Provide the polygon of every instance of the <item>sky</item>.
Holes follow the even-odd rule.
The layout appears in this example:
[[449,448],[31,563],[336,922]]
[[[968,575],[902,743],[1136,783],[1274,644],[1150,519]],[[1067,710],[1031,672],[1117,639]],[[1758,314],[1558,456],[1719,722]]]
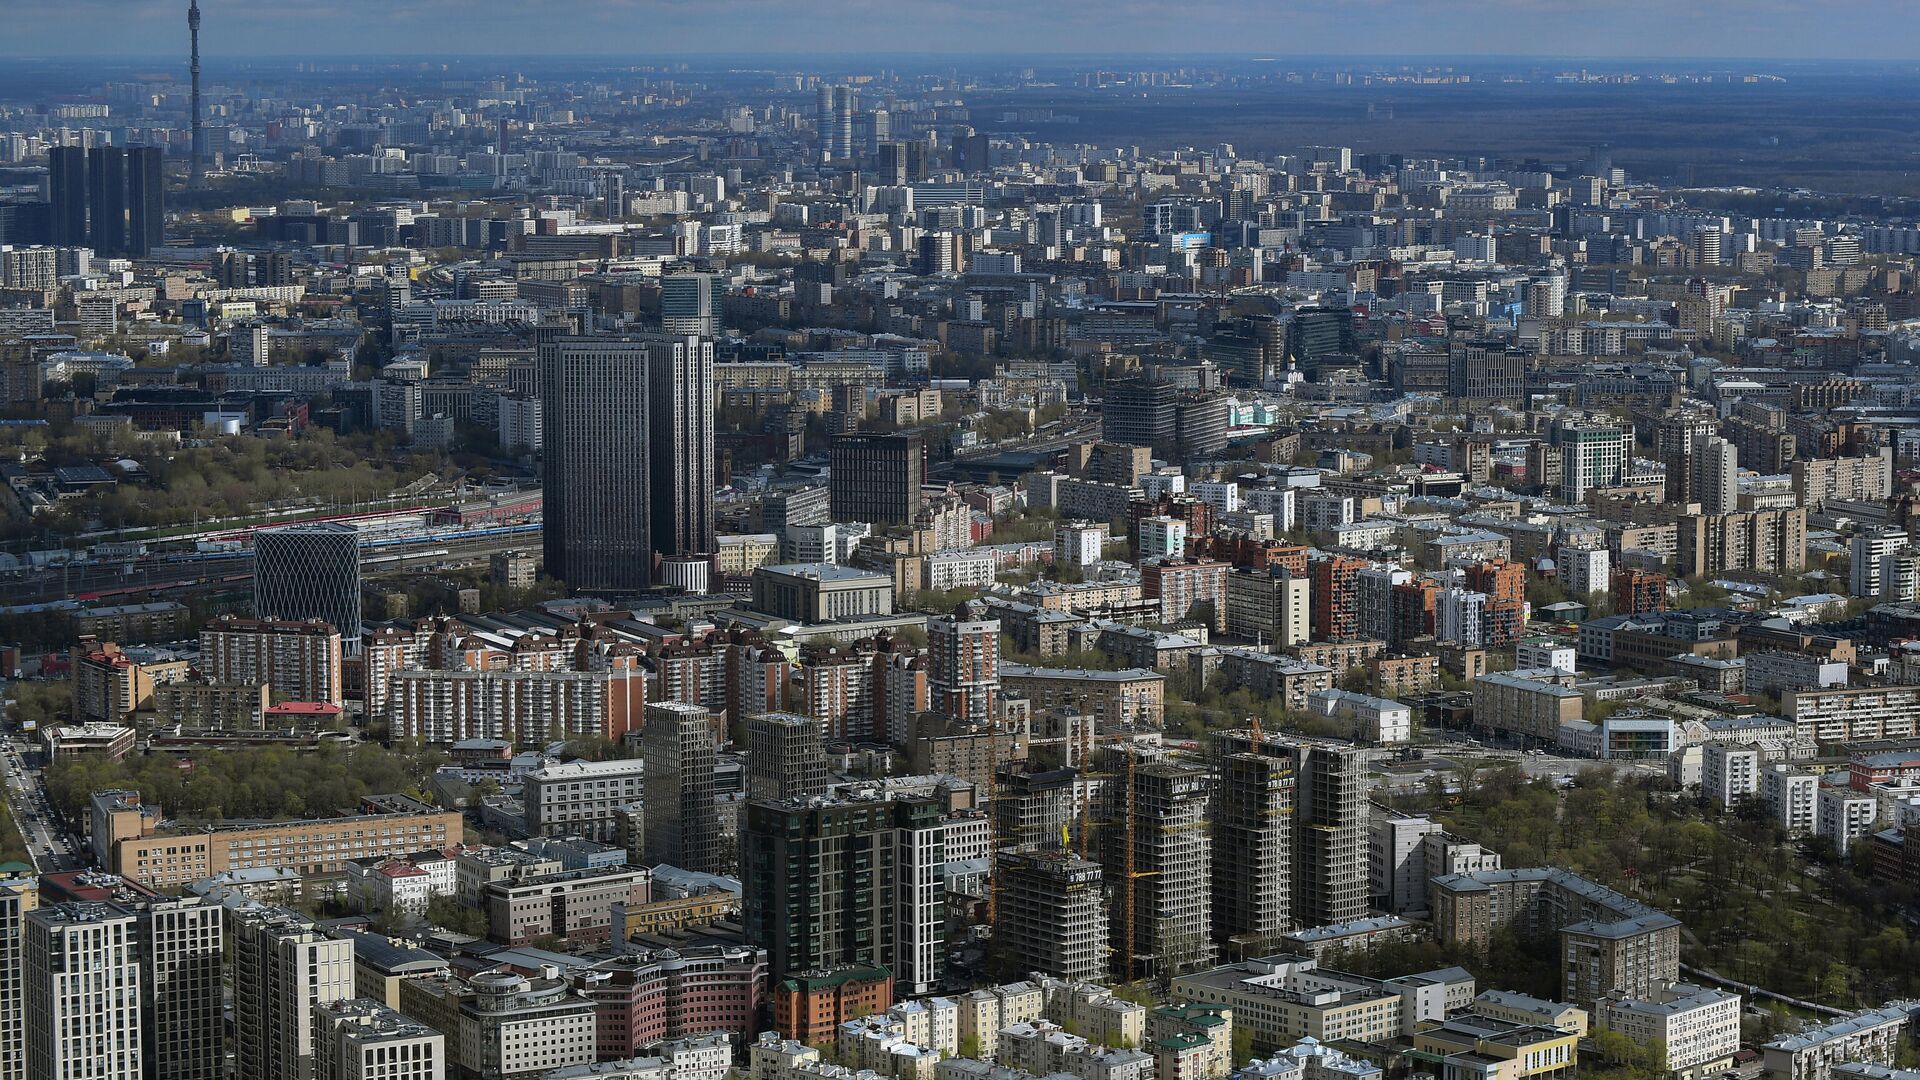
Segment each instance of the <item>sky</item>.
[[[222,56],[618,56],[811,55],[963,53],[1296,56],[1554,56],[1628,59],[1661,57],[1910,60],[1920,56],[1920,24],[1913,0],[1157,0],[416,0],[203,0],[202,53],[211,69]],[[0,0],[0,56],[186,56],[185,0]]]

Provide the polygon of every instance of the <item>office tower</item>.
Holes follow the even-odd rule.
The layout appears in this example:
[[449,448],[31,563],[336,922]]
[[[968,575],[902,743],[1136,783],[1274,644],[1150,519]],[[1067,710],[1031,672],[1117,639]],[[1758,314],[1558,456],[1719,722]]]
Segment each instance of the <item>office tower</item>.
[[86,151],[73,145],[49,148],[50,242],[59,247],[84,247],[87,243],[88,179]]
[[1454,341],[1449,346],[1449,396],[1474,400],[1495,400],[1518,401],[1525,397],[1526,352],[1498,340]]
[[207,171],[207,132],[200,114],[200,0],[187,0],[187,33],[193,38],[193,58],[190,72],[193,82],[193,160],[191,164],[192,180],[197,186]]
[[359,998],[323,1004],[317,1008],[313,1080],[444,1080],[447,1060],[444,1035],[376,1001]]
[[1150,448],[1154,456],[1173,460],[1210,455],[1225,447],[1229,411],[1225,398],[1217,394],[1187,392],[1173,383],[1148,379],[1128,379],[1108,383],[1102,405],[1102,438],[1103,442]]
[[649,446],[650,409],[649,344],[634,338],[554,337],[539,343],[539,376],[543,421],[543,542],[545,570],[575,592],[638,592],[652,585],[652,563]]
[[1576,504],[1584,502],[1589,488],[1619,486],[1632,459],[1633,437],[1631,431],[1619,424],[1602,419],[1555,419],[1549,430],[1549,443],[1562,452],[1560,496],[1565,503]]
[[644,821],[646,863],[665,863],[694,872],[717,872],[719,829],[714,784],[716,746],[712,720],[707,709],[678,702],[648,703],[641,738],[645,774]]
[[28,1080],[142,1080],[141,994],[137,920],[133,914],[108,903],[72,903],[40,909],[26,916],[24,949],[25,991],[25,1075]]
[[[932,850],[943,807],[936,799],[757,801],[749,803],[741,844],[742,920],[747,939],[767,948],[769,986],[806,969],[870,965],[914,974],[925,966],[915,957],[897,966],[903,921],[930,919],[924,906],[945,899],[925,871],[945,853]],[[901,863],[903,843],[915,849],[903,888]]]
[[140,147],[127,151],[127,203],[129,212],[126,253],[134,257],[145,257],[156,248],[164,246],[164,221],[165,205],[163,151],[157,147]]
[[1104,981],[1109,975],[1110,948],[1107,903],[1100,864],[1062,851],[1023,847],[999,852],[993,863],[997,894],[992,935],[999,954],[1016,958],[1020,973],[1031,971],[1073,981]]
[[951,141],[951,154],[953,167],[958,171],[967,174],[986,172],[989,167],[989,142],[987,136],[969,127],[964,127],[955,132]]
[[664,333],[678,337],[689,336],[710,338],[718,335],[721,329],[720,290],[717,275],[706,273],[676,272],[667,274],[661,278],[661,322]]
[[1696,439],[1716,435],[1719,424],[1717,416],[1709,412],[1674,411],[1663,415],[1656,425],[1653,433],[1654,455],[1665,467],[1665,495],[1668,502],[1677,504],[1695,501],[1693,482],[1693,450]]
[[925,144],[917,141],[887,140],[880,143],[877,148],[877,172],[876,181],[882,185],[903,186],[923,181],[927,178],[926,151]]
[[922,437],[916,433],[880,434],[855,433],[836,436],[830,449],[829,516],[836,523],[862,522],[877,525],[909,524],[918,516],[926,473],[926,455]]
[[710,338],[676,335],[650,341],[648,361],[650,419],[648,423],[649,503],[652,517],[648,533],[655,552],[665,556],[713,554],[717,545],[714,520],[715,448],[714,346]]
[[344,654],[358,655],[362,633],[362,598],[359,531],[335,521],[261,529],[254,534],[254,605],[258,618],[285,621],[321,620],[339,631]]
[[89,218],[89,246],[101,255],[121,255],[127,251],[127,152],[124,148],[103,146],[91,148],[87,153]]
[[1101,860],[1105,875],[1120,895],[1109,931],[1116,955],[1115,972],[1119,979],[1165,978],[1210,965],[1215,954],[1211,938],[1211,854],[1207,823],[1208,783],[1205,771],[1164,760],[1143,759],[1146,752],[1132,747],[1108,747],[1100,753],[1113,779],[1103,787]]
[[1738,509],[1738,456],[1736,448],[1726,440],[1710,434],[1695,437],[1690,457],[1692,473],[1690,484],[1694,500],[1699,502],[1702,513],[1713,514],[1730,513]]
[[1287,325],[1287,350],[1290,363],[1310,380],[1316,380],[1322,369],[1335,366],[1349,366],[1358,349],[1352,309],[1343,307],[1307,307],[1297,310]]
[[354,984],[353,941],[324,937],[312,919],[286,908],[253,906],[233,912],[231,942],[236,1075],[271,1080],[308,1080],[314,1075],[314,1017],[320,1006],[352,997]]
[[988,723],[996,713],[999,694],[998,658],[1000,621],[960,615],[931,618],[927,625],[930,668],[928,680],[933,711],[957,721],[978,725]]
[[148,1080],[222,1080],[225,1066],[225,1020],[223,1010],[223,905],[197,897],[156,897],[135,907],[139,927],[140,989],[143,1008],[145,1076]]
[[21,1080],[25,1075],[26,1032],[25,1019],[24,947],[27,915],[38,907],[38,879],[28,876],[0,878],[0,1080]]
[[823,745],[821,722],[811,717],[785,713],[758,713],[745,718],[747,752],[746,769],[746,795],[749,800],[780,800],[809,798],[824,794],[827,789],[827,771]]
[[1366,771],[1360,750],[1353,746],[1328,742],[1290,741],[1295,780],[1294,853],[1291,887],[1291,914],[1297,926],[1316,927],[1365,917],[1368,897]]
[[1227,950],[1229,960],[1266,955],[1278,938],[1291,928],[1291,879],[1294,848],[1294,775],[1290,757],[1248,752],[1229,754],[1220,759],[1213,799],[1212,908],[1214,938]]

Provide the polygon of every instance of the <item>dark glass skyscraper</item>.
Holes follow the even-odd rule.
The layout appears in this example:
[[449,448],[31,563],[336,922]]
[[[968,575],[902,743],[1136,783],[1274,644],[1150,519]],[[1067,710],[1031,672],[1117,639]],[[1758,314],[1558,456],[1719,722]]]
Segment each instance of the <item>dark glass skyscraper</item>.
[[912,522],[920,510],[921,490],[926,474],[925,450],[922,438],[916,434],[875,434],[855,433],[835,437],[830,450],[830,517],[835,522],[862,522],[874,524],[902,524]]
[[649,340],[632,337],[558,337],[541,342],[538,361],[543,427],[543,538],[546,572],[578,592],[635,592],[652,585],[649,435],[650,415]]
[[86,152],[80,147],[62,146],[49,149],[51,221],[50,240],[54,245],[76,247],[87,245],[88,178]]
[[101,255],[115,255],[125,253],[127,246],[128,191],[127,182],[127,151],[118,147],[94,147],[87,152],[87,175],[89,216],[88,245]]
[[344,651],[357,655],[362,635],[362,611],[359,534],[352,526],[330,522],[263,529],[254,534],[255,571],[254,584],[256,616],[265,619],[297,620],[320,619],[334,626],[340,633]]
[[140,147],[127,151],[127,203],[129,210],[126,253],[137,258],[148,255],[153,249],[164,246],[164,188],[163,151],[156,147]]

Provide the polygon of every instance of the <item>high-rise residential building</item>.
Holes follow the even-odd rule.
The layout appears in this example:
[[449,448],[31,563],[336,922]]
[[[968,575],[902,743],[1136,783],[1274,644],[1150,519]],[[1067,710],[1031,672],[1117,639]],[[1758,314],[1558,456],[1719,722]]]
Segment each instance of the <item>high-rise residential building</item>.
[[128,186],[127,181],[128,156],[125,147],[99,146],[87,150],[88,218],[88,245],[99,255],[121,255],[127,253]]
[[87,245],[88,179],[86,151],[76,146],[51,147],[48,152],[51,226],[49,238],[56,247],[82,247]]
[[640,741],[645,769],[644,825],[646,860],[649,864],[665,863],[695,872],[717,871],[719,828],[714,785],[716,745],[712,717],[706,708],[675,702],[648,703]]
[[1718,574],[1733,568],[1768,573],[1796,572],[1805,567],[1807,546],[1807,510],[1798,507],[1792,509],[1739,511],[1720,514],[1682,514],[1677,521],[1677,551],[1674,562],[1679,574],[1689,577]]
[[1359,575],[1370,566],[1367,560],[1350,556],[1332,555],[1310,564],[1311,586],[1311,631],[1316,640],[1338,642],[1360,637]]
[[648,425],[649,503],[651,514],[649,539],[655,552],[663,556],[712,555],[716,548],[714,511],[715,471],[715,434],[714,347],[711,338],[676,334],[649,342],[648,367],[650,418]]
[[945,888],[947,827],[939,804],[930,800],[921,802],[903,801],[896,803],[893,824],[895,847],[895,948],[893,970],[896,992],[902,996],[931,994],[939,988],[945,969],[945,930],[947,919]]
[[543,423],[543,535],[545,571],[576,592],[638,592],[652,585],[650,425],[649,343],[630,337],[553,337],[539,344],[539,378]]
[[310,918],[286,908],[254,906],[232,913],[232,983],[236,1071],[238,1076],[296,1080],[314,1077],[316,1014],[322,1006],[354,996],[353,940],[326,937]]
[[929,619],[927,626],[930,666],[928,681],[933,710],[952,719],[976,725],[988,723],[996,714],[1000,688],[998,665],[1000,622],[996,619],[975,618],[964,614]]
[[1359,749],[1348,744],[1292,741],[1295,778],[1295,847],[1291,890],[1293,919],[1298,926],[1317,927],[1365,917],[1368,897],[1368,871],[1366,769]]
[[313,1080],[444,1080],[447,1066],[445,1035],[376,1001],[356,998],[323,1004],[316,1009],[315,1022]]
[[318,621],[242,620],[225,615],[207,624],[200,632],[199,670],[215,683],[267,684],[272,692],[291,700],[339,704],[343,699],[341,634],[333,625]]
[[354,527],[333,521],[263,529],[254,533],[254,602],[256,615],[262,619],[293,621],[321,620],[338,630],[345,655],[358,655],[362,634],[362,595],[359,533]]
[[270,619],[236,619],[225,614],[200,629],[200,670],[212,682],[264,682],[274,692],[294,701],[324,701],[338,705],[344,698],[340,660],[340,631],[328,623],[284,623]]
[[1899,552],[1909,545],[1908,533],[1902,528],[1862,529],[1849,539],[1849,591],[1852,596],[1866,598],[1879,596],[1884,591],[1881,573],[1884,559]]
[[1119,895],[1110,929],[1116,955],[1116,974],[1124,980],[1167,977],[1210,965],[1215,955],[1211,929],[1211,844],[1207,826],[1208,778],[1204,770],[1144,756],[1143,750],[1130,747],[1103,747],[1100,752],[1114,781],[1104,786],[1100,859],[1105,873]]
[[749,800],[772,800],[805,799],[825,794],[828,780],[821,721],[810,717],[785,713],[760,713],[747,716],[744,722],[747,748],[746,773],[746,794]]
[[1280,567],[1237,569],[1227,575],[1226,624],[1228,634],[1277,647],[1284,647],[1308,641],[1310,631],[1310,580]]
[[945,905],[937,864],[944,864],[942,805],[935,799],[845,800],[750,801],[741,840],[742,920],[748,938],[767,949],[769,986],[803,970],[863,965],[884,968],[919,984],[927,970],[937,970],[939,952],[923,934],[936,933],[940,920],[931,908]]
[[139,1080],[143,1077],[139,929],[135,914],[108,903],[68,903],[36,910],[26,916],[24,939],[25,1037],[26,1080]]
[[822,84],[817,88],[815,116],[819,158],[822,163],[845,161],[852,156],[854,137],[854,120],[858,104],[857,91],[851,86]]
[[661,320],[663,332],[671,336],[711,338],[718,336],[722,328],[721,303],[721,288],[718,274],[684,271],[668,273],[661,278]]
[[127,198],[128,213],[126,254],[137,258],[146,256],[165,243],[165,201],[163,151],[157,147],[139,147],[127,151]]
[[1665,611],[1667,603],[1666,576],[1657,572],[1624,566],[1613,570],[1610,579],[1611,606],[1616,615],[1632,615]]
[[1268,954],[1281,935],[1291,929],[1290,884],[1294,846],[1294,774],[1290,758],[1249,751],[1220,758],[1213,796],[1212,906],[1213,934],[1232,960]]
[[835,522],[862,522],[876,525],[912,523],[921,508],[922,487],[926,477],[926,449],[921,435],[910,433],[884,434],[855,433],[836,436],[830,450],[830,519]]
[[25,1019],[24,947],[27,915],[38,907],[38,882],[34,876],[0,878],[0,1080],[21,1080],[25,1075],[26,1032]]
[[1695,501],[1693,481],[1693,453],[1696,439],[1716,435],[1719,424],[1718,417],[1710,412],[1675,410],[1662,416],[1655,427],[1653,440],[1655,456],[1665,466],[1665,494],[1668,502],[1678,504]]
[[993,870],[998,891],[992,935],[1001,953],[1018,959],[1022,969],[1074,981],[1104,981],[1109,975],[1108,906],[1100,864],[1063,851],[1026,846],[1001,851],[995,858]]
[[1689,484],[1693,500],[1700,502],[1702,513],[1713,514],[1729,513],[1738,509],[1738,454],[1733,444],[1715,435],[1696,436],[1690,455],[1691,479]]
[[140,948],[140,990],[145,1031],[143,1038],[144,1074],[148,1080],[222,1080],[225,1068],[226,1028],[223,1003],[224,907],[199,896],[146,898],[136,906]]

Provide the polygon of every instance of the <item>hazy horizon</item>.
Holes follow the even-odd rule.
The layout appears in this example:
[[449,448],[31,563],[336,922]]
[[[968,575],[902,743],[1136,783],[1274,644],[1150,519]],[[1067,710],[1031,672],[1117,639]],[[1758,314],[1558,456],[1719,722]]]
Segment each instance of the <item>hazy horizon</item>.
[[[307,6],[204,0],[202,50],[204,59],[359,58],[764,57],[794,60],[958,55],[1036,59],[1110,56],[1309,59],[1659,61],[1816,63],[1826,61],[1920,64],[1920,24],[1907,3],[1865,0],[1839,8],[1798,0],[1467,0],[1443,8],[1416,0],[1294,0],[1272,14],[1225,0],[1149,4],[1133,0],[1064,0],[1038,5],[1012,0],[903,0],[819,0],[807,6],[744,0],[344,0]],[[186,0],[74,0],[33,6],[14,0],[3,52],[13,58],[186,59]]]

